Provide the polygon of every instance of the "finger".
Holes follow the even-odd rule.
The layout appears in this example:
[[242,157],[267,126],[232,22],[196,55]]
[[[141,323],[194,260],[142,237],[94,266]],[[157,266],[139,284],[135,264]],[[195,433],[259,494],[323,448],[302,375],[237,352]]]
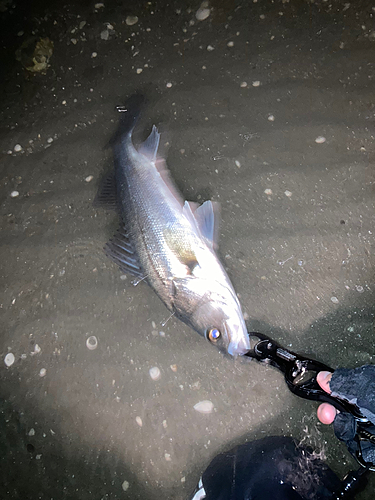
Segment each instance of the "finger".
[[331,393],[331,391],[329,387],[329,383],[331,379],[333,374],[330,372],[326,371],[322,371],[318,373],[317,377],[317,381],[320,386],[325,392],[330,393]]
[[331,405],[327,403],[322,403],[318,408],[317,412],[317,416],[320,421],[324,424],[330,424],[334,421],[336,414],[336,409]]

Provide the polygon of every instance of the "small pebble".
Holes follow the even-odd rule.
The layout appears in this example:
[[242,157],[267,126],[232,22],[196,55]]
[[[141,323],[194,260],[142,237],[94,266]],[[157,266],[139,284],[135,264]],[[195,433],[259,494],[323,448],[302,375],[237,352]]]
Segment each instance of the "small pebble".
[[208,400],[204,400],[194,405],[194,409],[198,412],[200,413],[207,414],[212,413],[214,406],[212,402]]
[[134,25],[138,22],[138,18],[137,16],[133,16],[129,15],[131,16],[127,16],[126,21],[125,21],[128,26],[130,26]]
[[159,331],[159,335],[162,337],[165,337],[165,332],[163,331]]
[[49,143],[49,144],[53,142],[54,139],[51,137],[47,139],[47,143]]
[[171,88],[172,87],[172,83],[170,82],[169,81],[166,85],[167,88]]
[[122,484],[122,487],[123,491],[127,491],[129,488],[130,484],[129,482],[125,480]]
[[143,69],[141,68],[137,68],[136,72],[137,74],[141,74],[143,71]]
[[364,292],[364,290],[363,286],[357,285],[355,287],[357,291],[357,292],[362,293]]
[[9,353],[5,356],[4,361],[5,365],[9,367],[15,362],[15,357],[13,353]]
[[161,377],[161,373],[159,368],[157,367],[153,367],[149,370],[149,374],[152,380],[156,381],[160,379]]
[[210,9],[205,7],[209,6],[208,5],[208,2],[203,2],[200,7],[197,11],[195,15],[195,16],[197,20],[202,21],[208,18],[210,14]]
[[288,190],[287,189],[284,193],[287,197],[291,197],[292,196],[292,192],[291,192]]
[[234,42],[233,41],[229,41],[227,44],[228,47],[233,47],[234,46]]
[[165,453],[164,456],[166,461],[170,462],[172,459],[171,460],[171,455],[169,453]]
[[34,436],[35,434],[35,432],[34,427],[33,429],[32,427],[28,433],[29,436]]
[[94,175],[90,175],[86,177],[85,180],[87,183],[92,181],[94,177],[92,176]]
[[89,350],[94,350],[96,349],[98,345],[98,341],[96,337],[97,336],[89,336],[86,341],[86,345]]
[[315,141],[317,144],[321,144],[325,142],[326,142],[326,138],[322,136],[318,136],[315,140]]
[[141,417],[137,416],[135,420],[136,420],[136,423],[140,426],[138,427],[142,427],[143,423]]
[[167,420],[163,420],[162,424],[164,429],[168,428],[167,427]]
[[271,195],[273,194],[271,189],[270,188],[266,188],[268,189],[265,189],[264,193],[267,195]]
[[245,81],[241,83],[240,86],[242,88],[246,88],[248,86],[247,81],[246,83]]
[[14,151],[16,152],[20,152],[22,150],[22,146],[20,144],[16,144],[14,147]]
[[237,160],[235,160],[235,164],[239,169],[241,167],[241,163]]
[[260,81],[253,81],[252,84],[253,87],[259,87],[260,85]]
[[270,114],[272,115],[269,115],[267,119],[268,119],[268,120],[273,122],[275,119],[274,115]]
[[91,57],[92,58],[96,58],[98,54],[96,53],[98,52],[92,52]]
[[338,304],[339,302],[338,298],[334,296],[332,298],[331,296],[331,300],[334,304]]
[[96,3],[94,7],[96,8],[94,9],[97,9],[104,8],[104,4],[102,3]]
[[46,375],[46,371],[48,371],[44,368],[42,368],[39,373],[39,374],[40,377],[44,377]]
[[170,364],[170,367],[173,372],[177,372],[177,366],[176,364],[172,364],[171,366]]
[[100,34],[101,39],[104,40],[108,40],[109,38],[109,33],[108,28],[107,30],[103,30]]
[[15,190],[11,192],[10,195],[12,198],[18,197],[19,196],[19,192]]
[[207,46],[207,51],[213,51],[214,49],[214,47],[210,45]]

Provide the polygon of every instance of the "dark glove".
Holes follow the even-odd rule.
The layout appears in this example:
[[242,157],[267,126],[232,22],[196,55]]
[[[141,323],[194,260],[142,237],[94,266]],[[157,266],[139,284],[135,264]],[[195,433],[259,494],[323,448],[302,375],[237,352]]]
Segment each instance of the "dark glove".
[[[366,365],[359,368],[353,369],[338,369],[333,374],[330,383],[331,395],[347,401],[357,406],[361,412],[373,425],[368,427],[367,430],[375,435],[375,365]],[[357,437],[357,422],[351,414],[347,413],[338,413],[333,424],[335,434],[337,438],[345,442],[351,454],[355,455],[360,451],[365,462],[370,462],[375,464],[375,442],[365,441],[358,441]]]

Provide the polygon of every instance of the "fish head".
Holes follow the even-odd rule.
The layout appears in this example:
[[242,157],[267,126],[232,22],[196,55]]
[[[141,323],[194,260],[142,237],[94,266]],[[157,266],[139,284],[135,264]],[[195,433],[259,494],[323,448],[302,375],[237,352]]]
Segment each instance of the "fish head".
[[239,302],[232,288],[224,285],[214,280],[186,278],[179,281],[176,295],[180,300],[174,302],[174,306],[179,317],[221,350],[225,351],[234,356],[243,355],[250,350],[250,343],[248,333]]

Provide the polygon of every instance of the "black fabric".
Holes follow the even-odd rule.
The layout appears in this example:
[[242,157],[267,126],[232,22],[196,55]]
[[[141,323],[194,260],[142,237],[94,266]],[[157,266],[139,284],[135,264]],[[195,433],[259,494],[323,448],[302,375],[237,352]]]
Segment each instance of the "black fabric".
[[362,414],[368,418],[375,425],[375,365],[366,365],[361,367],[353,369],[338,369],[334,372],[330,383],[330,387],[333,396],[342,398],[358,406]]
[[[362,414],[368,418],[372,424],[375,424],[375,365],[366,365],[355,369],[339,369],[334,372],[330,383],[330,387],[333,396],[346,400],[358,406]],[[356,422],[352,415],[347,413],[338,413],[333,424],[335,434],[337,438],[345,442],[350,452],[355,456],[358,451],[359,446],[361,446],[361,453],[365,462],[375,463],[375,446],[368,441],[361,441],[360,444],[354,439],[357,427]],[[368,428],[369,432],[375,433],[375,425]]]
[[340,481],[330,468],[315,456],[306,448],[296,444],[292,438],[284,437],[267,437],[267,438],[238,446],[227,452],[215,457],[202,476],[203,486],[206,493],[205,500],[262,500],[266,499],[279,500],[323,500],[332,498],[332,493],[340,488]]

